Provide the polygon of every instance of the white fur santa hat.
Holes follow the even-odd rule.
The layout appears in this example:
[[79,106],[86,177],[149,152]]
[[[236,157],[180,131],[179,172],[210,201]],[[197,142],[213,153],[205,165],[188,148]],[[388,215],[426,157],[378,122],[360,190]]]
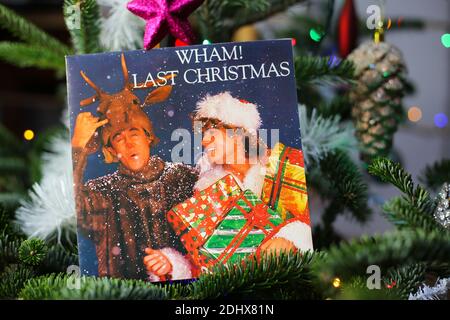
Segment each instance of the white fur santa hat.
[[250,131],[259,129],[262,124],[262,121],[256,105],[244,100],[235,98],[228,92],[223,92],[212,96],[208,95],[196,104],[195,119],[204,118],[211,118],[219,120],[225,124],[237,127],[240,127]]

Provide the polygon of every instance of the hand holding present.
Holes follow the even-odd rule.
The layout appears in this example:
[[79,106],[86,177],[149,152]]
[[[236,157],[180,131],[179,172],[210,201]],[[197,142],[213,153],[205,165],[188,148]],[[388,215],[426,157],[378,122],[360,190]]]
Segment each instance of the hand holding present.
[[276,237],[270,239],[261,245],[261,251],[267,253],[271,253],[276,252],[274,253],[278,255],[281,251],[287,252],[291,251],[295,252],[297,249],[293,242],[288,240],[284,238],[280,238]]
[[145,251],[146,255],[143,260],[145,266],[147,270],[160,277],[166,275],[172,271],[172,265],[167,257],[159,250],[155,250],[150,248],[146,248]]

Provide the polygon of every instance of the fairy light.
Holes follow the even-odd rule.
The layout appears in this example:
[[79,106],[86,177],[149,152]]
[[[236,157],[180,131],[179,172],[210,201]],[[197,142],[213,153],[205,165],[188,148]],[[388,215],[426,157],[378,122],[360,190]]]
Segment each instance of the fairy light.
[[28,129],[24,131],[23,135],[25,139],[29,141],[33,139],[35,135],[33,131],[30,129]]
[[208,39],[204,39],[202,43],[204,45],[208,45],[212,43],[208,40]]
[[390,17],[388,20],[387,26],[387,30],[389,30],[390,29],[392,25],[392,21]]
[[316,42],[320,42],[322,39],[324,35],[324,33],[319,30],[313,29],[315,28],[311,28],[309,34],[311,39]]
[[338,288],[339,288],[341,284],[341,280],[340,279],[336,277],[336,278],[333,279],[332,283],[333,287]]
[[422,111],[419,107],[415,106],[409,108],[408,113],[408,119],[412,122],[418,122],[422,117]]
[[434,116],[434,121],[435,125],[439,128],[445,128],[448,123],[448,117],[443,113],[439,113]]
[[178,47],[188,46],[188,43],[185,42],[179,39],[176,39],[175,42],[175,46]]
[[293,47],[294,46],[295,46],[297,42],[295,38],[292,38],[291,42]]
[[450,48],[450,34],[443,34],[441,38],[441,42],[444,47],[446,48]]

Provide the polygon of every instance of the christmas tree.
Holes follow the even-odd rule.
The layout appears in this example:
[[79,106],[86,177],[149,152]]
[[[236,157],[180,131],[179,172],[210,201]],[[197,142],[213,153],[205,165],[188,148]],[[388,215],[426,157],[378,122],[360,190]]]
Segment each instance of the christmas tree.
[[[406,66],[398,49],[381,41],[383,28],[378,25],[376,42],[363,45],[346,58],[320,55],[319,47],[333,32],[334,1],[328,1],[324,7],[324,22],[298,15],[295,20],[296,39],[308,39],[301,48],[293,40],[303,148],[306,162],[308,184],[328,204],[322,215],[322,222],[312,231],[316,251],[303,254],[292,252],[243,260],[241,264],[216,266],[212,273],[202,274],[198,280],[187,283],[150,284],[143,281],[88,277],[78,277],[75,267],[78,263],[75,229],[76,224],[71,172],[66,171],[71,165],[68,129],[66,125],[49,130],[26,146],[0,124],[0,298],[13,299],[179,299],[244,298],[251,294],[253,298],[292,299],[379,299],[446,298],[450,272],[450,216],[449,205],[450,159],[445,159],[425,169],[419,186],[397,161],[390,160],[392,138],[403,118],[402,97],[413,89],[404,73]],[[124,0],[65,0],[63,10],[68,31],[72,40],[71,46],[63,43],[4,6],[0,4],[0,27],[11,33],[18,41],[0,41],[0,58],[19,67],[30,67],[53,70],[57,77],[65,77],[65,55],[155,47],[174,46],[180,43],[210,43],[259,39],[254,24],[286,10],[293,5],[308,2],[303,0],[265,0],[193,1],[183,18],[190,14],[191,27],[177,32],[172,28],[156,26],[139,18],[139,11]],[[396,229],[383,235],[343,241],[332,225],[339,215],[348,214],[361,224],[369,219],[371,211],[368,201],[367,175],[397,187],[400,195],[391,199],[381,207],[385,215]],[[351,37],[361,22],[350,19],[353,29],[340,30],[341,56],[350,53]],[[382,270],[379,280],[370,284],[366,274],[372,265]],[[146,28],[157,28],[156,36],[142,38]],[[318,87],[326,86],[334,95],[330,100]],[[361,162],[350,155],[357,146]],[[284,36],[295,35],[286,29]],[[130,1],[141,5],[145,1]],[[437,197],[432,194],[439,189]]]

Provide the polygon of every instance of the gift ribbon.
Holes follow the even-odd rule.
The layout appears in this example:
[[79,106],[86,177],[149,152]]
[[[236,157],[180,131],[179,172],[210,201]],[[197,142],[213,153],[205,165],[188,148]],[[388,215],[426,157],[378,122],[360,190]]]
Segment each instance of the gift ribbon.
[[[279,196],[281,188],[281,178],[283,174],[286,164],[287,166],[286,159],[288,156],[290,149],[289,147],[283,147],[283,149],[281,153],[281,156],[277,164],[275,179],[275,180],[272,185],[270,196],[270,207],[274,209],[277,200]],[[282,217],[284,221],[286,218],[286,214],[283,210]]]
[[271,223],[269,219],[271,215],[267,211],[267,206],[262,203],[259,203],[255,205],[250,202],[245,196],[241,196],[240,200],[241,198],[251,209],[249,213],[237,203],[235,207],[239,209],[247,220],[247,222],[241,230],[237,234],[233,239],[216,260],[213,264],[219,262],[226,263],[245,239],[253,228],[257,228],[262,230],[267,236],[269,234],[265,228],[266,225],[270,225],[272,229],[276,227]]

